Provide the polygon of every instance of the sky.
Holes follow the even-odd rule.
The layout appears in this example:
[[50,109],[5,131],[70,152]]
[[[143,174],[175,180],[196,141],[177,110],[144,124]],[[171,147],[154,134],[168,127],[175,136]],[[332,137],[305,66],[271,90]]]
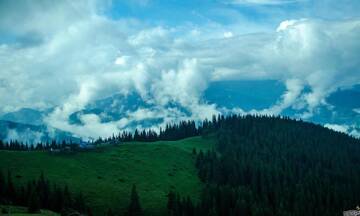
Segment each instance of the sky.
[[[285,84],[286,91],[272,107],[255,112],[266,114],[279,114],[288,107],[303,107],[302,118],[308,118],[318,106],[326,104],[326,98],[338,89],[349,88],[360,83],[360,1],[356,0],[176,0],[82,0],[75,1],[19,0],[0,0],[0,113],[12,112],[24,107],[41,110],[55,108],[46,118],[47,125],[75,133],[80,136],[97,135],[105,136],[125,127],[132,119],[145,119],[151,116],[162,116],[170,121],[181,116],[176,110],[167,110],[166,105],[174,101],[189,109],[194,119],[203,119],[220,112],[216,105],[201,102],[201,95],[211,82],[225,80],[277,80]],[[70,125],[67,120],[71,114],[82,109],[95,100],[117,93],[128,94],[132,92],[139,93],[145,102],[155,105],[156,110],[139,109],[120,121],[103,124],[95,114],[82,116],[83,126]],[[236,111],[243,112],[240,106]]]

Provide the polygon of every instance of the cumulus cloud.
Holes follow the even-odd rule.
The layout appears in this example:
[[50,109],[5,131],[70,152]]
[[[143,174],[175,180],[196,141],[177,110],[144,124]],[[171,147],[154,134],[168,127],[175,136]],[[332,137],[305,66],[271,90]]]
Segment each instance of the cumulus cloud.
[[280,115],[283,110],[290,107],[299,108],[299,105],[300,104],[296,103],[304,88],[304,85],[302,81],[298,79],[289,79],[285,81],[285,84],[287,91],[281,96],[281,100],[280,100],[273,106],[267,109],[262,110],[258,111],[256,110],[252,110],[252,113],[257,113],[275,115]]
[[[301,117],[310,117],[317,107],[326,103],[326,98],[337,89],[360,83],[359,69],[360,65],[359,55],[360,51],[360,18],[334,20],[298,19],[286,20],[282,22],[270,32],[260,32],[242,35],[220,24],[210,22],[200,26],[187,24],[183,26],[149,25],[134,18],[113,20],[102,12],[109,5],[93,1],[77,1],[73,3],[58,0],[54,6],[45,1],[39,1],[36,5],[25,3],[18,6],[11,2],[0,9],[0,31],[4,29],[17,40],[0,44],[0,65],[3,69],[0,74],[0,103],[5,105],[0,107],[2,112],[15,110],[21,107],[31,107],[41,109],[54,107],[53,111],[45,120],[50,126],[72,132],[82,137],[108,136],[117,131],[129,127],[133,122],[159,117],[165,120],[159,125],[178,119],[194,118],[199,119],[208,118],[224,110],[214,104],[208,104],[201,99],[202,94],[211,81],[239,79],[276,79],[284,82],[287,90],[275,105],[264,110],[254,110],[253,112],[277,114],[290,107],[305,110]],[[142,107],[134,112],[126,113],[124,118],[117,121],[103,123],[96,114],[83,114],[80,118],[82,125],[69,124],[69,115],[83,109],[94,100],[117,93],[126,94],[136,91],[148,105],[153,105],[152,109]],[[294,1],[264,0],[237,1],[237,3],[272,4],[288,3]],[[191,114],[187,115],[182,111],[170,106],[177,103]],[[244,113],[240,107],[233,112]],[[31,38],[30,42],[21,38]]]
[[[243,41],[252,43],[250,48],[247,44],[237,43],[237,50],[230,49],[229,55],[236,56],[240,59],[236,61],[230,58],[232,63],[225,65],[215,71],[215,79],[219,80],[224,79],[260,79],[273,78],[283,80],[287,88],[287,92],[282,96],[282,100],[272,108],[264,110],[277,114],[289,106],[299,106],[307,110],[301,117],[310,117],[316,107],[326,104],[326,98],[340,87],[351,86],[360,82],[359,72],[358,67],[360,63],[357,59],[358,53],[360,49],[360,44],[356,37],[360,35],[359,20],[328,21],[316,20],[302,19],[281,22],[273,36],[264,38],[264,35],[252,35],[257,39],[249,38],[242,38]],[[310,87],[310,92],[301,91],[306,87]],[[259,44],[255,41],[260,39],[264,39]]]
[[350,135],[355,137],[360,138],[360,132],[359,128],[358,128],[354,125],[335,124],[331,124],[327,123],[323,126],[325,127],[338,132],[346,133]]
[[338,132],[347,133],[349,128],[350,127],[346,125],[330,124],[326,123],[328,124],[326,124],[323,126]]
[[226,38],[230,38],[234,36],[234,34],[230,31],[226,31],[228,32],[224,32],[224,37]]

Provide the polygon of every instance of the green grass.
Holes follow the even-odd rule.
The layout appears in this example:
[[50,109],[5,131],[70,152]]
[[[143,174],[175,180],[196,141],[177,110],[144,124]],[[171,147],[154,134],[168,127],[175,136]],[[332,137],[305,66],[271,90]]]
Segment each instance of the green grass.
[[167,194],[170,189],[174,189],[184,196],[188,195],[196,201],[203,186],[197,176],[197,172],[194,166],[194,157],[191,153],[193,148],[206,150],[213,147],[213,140],[195,137],[178,141],[162,141],[150,143],[142,143],[138,142],[121,144],[122,145],[103,147],[94,152],[84,152],[71,155],[53,155],[46,152],[22,152],[0,151],[0,168],[4,171],[11,169],[17,184],[22,184],[28,180],[38,178],[42,170],[51,182],[68,185],[71,191],[82,191],[96,215],[103,215],[109,207],[116,211],[123,212],[128,204],[132,184],[136,184],[143,208],[147,215],[165,215],[166,211]]
[[[0,216],[2,215],[21,216],[58,216],[60,215],[51,211],[46,210],[42,210],[38,213],[34,214],[31,214],[27,213],[27,209],[26,207],[14,206],[10,206],[0,205]],[[2,213],[3,211],[4,210],[8,213]]]

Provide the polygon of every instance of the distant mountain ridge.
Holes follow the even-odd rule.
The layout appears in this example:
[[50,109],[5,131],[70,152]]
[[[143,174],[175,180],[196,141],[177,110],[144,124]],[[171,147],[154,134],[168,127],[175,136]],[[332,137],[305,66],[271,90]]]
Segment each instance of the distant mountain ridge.
[[60,141],[72,141],[76,142],[81,139],[75,137],[69,132],[62,131],[58,129],[53,128],[43,125],[35,125],[19,123],[10,121],[0,120],[0,139],[6,141],[15,140],[19,140],[27,143],[32,144],[40,142],[44,142],[53,140]]
[[[220,111],[223,108],[230,110],[234,108],[240,108],[245,111],[266,109],[277,103],[286,90],[284,84],[275,80],[259,80],[243,81],[220,81],[210,83],[207,89],[203,92],[201,100],[205,103],[211,104],[215,104]],[[159,107],[146,101],[137,93],[133,92],[126,95],[122,94],[117,94],[91,102],[83,109],[71,114],[68,120],[70,124],[78,125],[82,125],[81,115],[94,114],[99,117],[101,123],[106,123],[114,121],[118,121],[124,118],[131,118],[131,114],[135,113],[140,110],[154,111],[161,114],[161,109],[176,110],[184,117],[190,117],[192,113],[190,110],[175,102],[170,103],[163,107]],[[344,128],[349,131],[360,131],[360,85],[357,85],[352,88],[346,89],[340,89],[332,94],[326,99],[329,106],[320,106],[314,111],[314,115],[307,120],[322,124],[333,125]],[[47,133],[48,127],[44,126],[44,119],[53,109],[41,111],[28,108],[24,108],[14,112],[7,113],[0,117],[0,120],[14,122],[18,123],[21,134],[25,137],[24,128],[28,128],[29,131]],[[127,128],[144,127],[150,127],[164,121],[165,116],[157,116],[150,116],[144,119],[134,120],[127,124]],[[299,117],[297,116],[306,110],[297,110],[290,107],[284,110],[281,114],[293,117]],[[3,130],[1,138],[4,138],[6,133],[15,131],[16,127],[10,127],[11,124],[2,123]],[[48,137],[48,134],[43,137]],[[51,129],[57,131],[61,130]]]
[[40,125],[44,123],[43,120],[44,114],[45,113],[34,109],[28,108],[23,108],[21,109],[13,112],[7,113],[0,117],[1,120],[3,120],[21,123],[25,124]]

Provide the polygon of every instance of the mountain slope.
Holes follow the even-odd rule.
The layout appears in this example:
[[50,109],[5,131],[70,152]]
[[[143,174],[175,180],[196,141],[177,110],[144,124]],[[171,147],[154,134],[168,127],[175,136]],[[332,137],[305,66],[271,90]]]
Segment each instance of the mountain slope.
[[0,211],[3,212],[11,212],[11,215],[14,216],[59,216],[60,214],[47,210],[42,210],[38,213],[34,214],[27,213],[28,211],[29,210],[25,207],[16,206],[12,206],[0,205]]
[[68,140],[79,141],[79,139],[74,137],[71,133],[62,131],[54,128],[49,127],[42,125],[37,125],[25,124],[9,121],[0,120],[0,140],[17,140],[22,141],[33,144],[40,142],[44,142],[54,140],[60,141],[65,140],[70,141]]
[[[151,101],[147,101],[141,97],[138,93],[133,92],[126,95],[120,94],[115,94],[111,96],[93,101],[87,105],[82,109],[71,114],[68,120],[70,124],[79,125],[83,125],[82,116],[92,114],[96,115],[101,123],[105,123],[121,121],[121,125],[127,129],[132,130],[136,127],[151,127],[173,118],[175,122],[177,119],[189,117],[193,114],[189,107],[184,107],[180,103],[173,101],[163,105],[158,105]],[[240,108],[245,111],[258,110],[262,110],[273,106],[280,101],[282,96],[286,91],[286,86],[281,82],[274,80],[234,80],[232,81],[221,81],[211,82],[207,88],[202,94],[200,100],[205,103],[210,104],[214,104],[218,109],[227,113],[234,108]],[[340,127],[350,134],[360,136],[360,118],[360,84],[348,89],[340,89],[326,98],[327,105],[321,105],[313,110],[313,116],[308,118],[307,120],[325,125],[326,124],[333,128]],[[25,108],[17,111],[3,115],[0,119],[20,123],[30,124],[39,126],[43,124],[43,118],[50,113],[53,109],[39,111]],[[283,110],[281,114],[297,118],[308,111],[304,108],[298,107],[297,108],[289,107]],[[302,93],[310,93],[311,89],[306,86]],[[93,135],[89,133],[88,137]]]
[[46,113],[33,109],[27,108],[23,108],[19,110],[14,112],[7,113],[0,117],[0,120],[10,121],[25,124],[40,125],[44,123],[43,120],[44,114]]
[[67,184],[72,191],[82,191],[96,215],[103,215],[109,207],[116,211],[123,212],[129,201],[131,184],[136,184],[146,215],[166,215],[166,196],[170,189],[178,190],[183,195],[188,195],[194,199],[198,198],[203,185],[198,179],[191,148],[203,149],[203,150],[211,148],[213,144],[211,140],[195,137],[177,141],[163,141],[151,143],[133,143],[103,147],[95,152],[85,152],[72,155],[52,155],[46,152],[20,152],[0,151],[0,169],[4,170],[11,169],[19,185],[27,180],[37,178],[42,170],[50,181],[62,184]]
[[278,81],[274,80],[233,80],[231,81],[222,81],[212,82],[206,90],[203,95],[204,100],[210,103],[214,103],[221,107],[225,107],[229,109],[239,107],[246,111],[251,111],[249,110],[256,109],[261,110],[269,107],[276,103],[277,101],[285,91],[286,89],[284,85]]

